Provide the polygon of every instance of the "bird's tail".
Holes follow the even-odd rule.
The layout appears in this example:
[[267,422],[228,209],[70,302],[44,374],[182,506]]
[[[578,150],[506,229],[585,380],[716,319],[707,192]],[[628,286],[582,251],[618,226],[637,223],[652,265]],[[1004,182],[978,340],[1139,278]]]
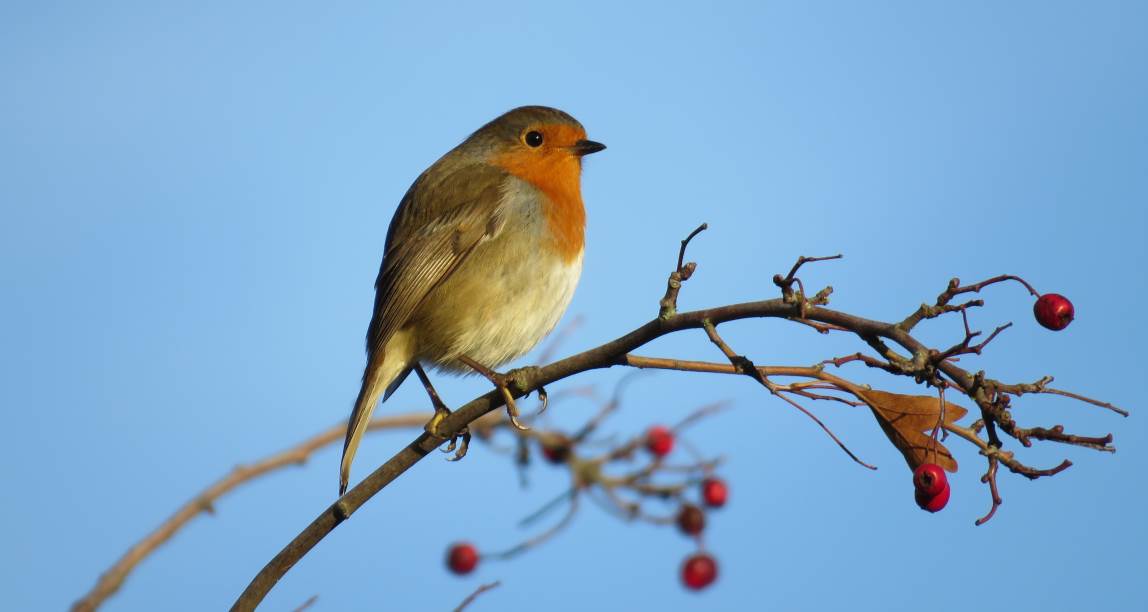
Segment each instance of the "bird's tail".
[[343,495],[348,487],[350,467],[362,437],[367,429],[373,412],[381,397],[384,399],[403,381],[410,370],[409,360],[393,354],[393,358],[383,358],[380,363],[369,363],[364,376],[363,382],[348,422],[347,431],[340,466],[339,495]]

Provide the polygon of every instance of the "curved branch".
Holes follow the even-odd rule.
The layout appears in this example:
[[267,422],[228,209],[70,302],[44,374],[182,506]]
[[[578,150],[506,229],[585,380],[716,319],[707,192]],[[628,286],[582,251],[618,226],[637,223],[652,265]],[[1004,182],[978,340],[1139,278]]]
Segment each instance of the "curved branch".
[[[662,336],[686,329],[698,329],[706,319],[716,323],[754,317],[785,317],[793,315],[797,309],[780,298],[676,314],[666,318],[657,318],[621,337],[598,347],[539,368],[528,368],[514,372],[515,388],[511,391],[516,398],[543,386],[582,372],[623,364],[626,353]],[[260,570],[232,607],[233,611],[254,610],[280,578],[322,539],[392,481],[446,441],[424,432],[320,514]],[[503,405],[501,394],[492,390],[455,410],[440,426],[440,430],[448,437],[460,432],[471,422]]]
[[[769,317],[784,318],[800,314],[801,308],[779,298],[682,313],[652,320],[627,334],[600,346],[539,368],[528,368],[514,372],[515,387],[512,391],[516,398],[544,386],[582,372],[624,364],[627,353],[661,336],[688,329],[701,329],[707,320],[715,324],[742,319]],[[253,610],[283,575],[322,539],[376,494],[446,440],[424,432],[319,515],[258,573],[232,607],[234,611]],[[483,415],[502,406],[502,397],[497,391],[492,391],[475,399],[453,412],[440,426],[440,430],[449,438]],[[820,307],[809,307],[804,314],[806,318],[844,326],[857,333],[887,335],[893,326]]]
[[[214,513],[214,503],[229,492],[250,481],[282,468],[294,465],[302,465],[315,451],[344,437],[347,425],[340,423],[285,450],[248,465],[239,465],[183,505],[155,529],[128,549],[112,566],[105,570],[90,591],[72,605],[73,612],[88,612],[96,610],[100,605],[119,590],[127,577],[138,565],[201,513]],[[428,418],[426,414],[412,413],[378,418],[370,423],[368,430],[373,430],[422,426]]]
[[459,606],[454,609],[454,612],[461,612],[472,603],[476,600],[478,596],[501,585],[501,581],[496,581],[494,582],[480,585],[477,589],[461,602]]
[[[581,372],[627,364],[627,353],[654,340],[671,333],[750,318],[799,318],[847,329],[871,345],[900,373],[917,377],[921,382],[934,382],[939,371],[980,406],[988,424],[997,423],[1010,435],[1016,428],[998,396],[1001,383],[967,371],[948,360],[933,361],[935,353],[899,325],[877,321],[814,305],[807,301],[784,297],[680,313],[661,311],[659,317],[608,343],[542,367],[513,371],[514,387],[511,391],[516,398]],[[234,611],[253,610],[286,572],[329,533],[391,482],[452,436],[483,415],[502,406],[503,400],[500,392],[492,391],[471,401],[451,414],[439,427],[447,438],[438,438],[424,432],[318,516],[260,570],[232,607]],[[900,356],[882,341],[887,339],[909,353],[909,357]],[[989,428],[991,449],[996,450],[1000,443]],[[1009,464],[1002,453],[1001,462]]]

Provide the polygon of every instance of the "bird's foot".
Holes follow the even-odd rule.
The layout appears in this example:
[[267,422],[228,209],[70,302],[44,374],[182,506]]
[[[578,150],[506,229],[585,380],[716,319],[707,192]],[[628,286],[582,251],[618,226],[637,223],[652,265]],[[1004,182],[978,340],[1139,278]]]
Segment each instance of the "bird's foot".
[[440,430],[443,421],[453,413],[443,405],[439,404],[434,406],[434,414],[430,420],[425,424],[424,429],[429,433],[434,436],[446,439],[448,436],[443,434]]
[[[517,369],[505,374],[498,373],[464,356],[459,359],[465,364],[490,381],[500,393],[506,407],[508,417],[512,425],[517,429],[523,431],[530,430],[519,421],[519,412],[511,389],[512,385],[521,389],[520,381],[530,379],[538,368],[534,367],[526,367]],[[540,391],[544,399],[544,391]]]
[[432,436],[450,441],[442,451],[446,453],[455,452],[454,456],[447,460],[457,461],[466,455],[471,437],[468,426],[460,431],[452,434],[443,432],[441,426],[444,420],[451,415],[451,411],[441,404],[435,406],[435,413],[423,428]]
[[[444,452],[449,453],[454,451],[454,455],[448,458],[448,461],[457,461],[463,458],[467,453],[470,441],[472,437],[468,427],[451,438]],[[457,443],[460,439],[462,443]]]
[[506,408],[507,414],[512,426],[521,431],[528,431],[529,427],[525,426],[518,420],[519,412],[510,387],[514,382],[512,375],[506,375],[491,372],[494,376],[488,377],[502,395]]

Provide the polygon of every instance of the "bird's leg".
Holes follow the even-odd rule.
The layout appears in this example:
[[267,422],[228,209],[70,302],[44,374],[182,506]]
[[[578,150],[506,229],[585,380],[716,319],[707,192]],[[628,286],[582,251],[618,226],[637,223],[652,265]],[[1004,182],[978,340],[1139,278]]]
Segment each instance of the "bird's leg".
[[[420,364],[416,362],[413,369],[426,390],[434,408],[434,414],[425,426],[425,430],[432,435],[442,438],[447,437],[439,434],[439,425],[451,414],[451,410],[443,402]],[[462,441],[458,447],[454,457],[449,460],[456,461],[466,455],[471,436],[468,428],[464,428],[460,433],[450,436],[449,444],[443,451],[448,453],[456,450],[456,440],[461,437]]]
[[434,434],[439,424],[447,417],[451,414],[451,410],[444,403],[433,386],[424,370],[418,362],[416,362],[413,369],[424,387],[434,408],[435,413],[430,422],[427,423],[426,429]]
[[519,413],[513,396],[508,386],[513,380],[513,375],[500,374],[486,367],[463,355],[457,359],[489,380],[498,390],[502,395],[510,422],[517,429],[525,431],[530,429],[521,424],[518,419]]

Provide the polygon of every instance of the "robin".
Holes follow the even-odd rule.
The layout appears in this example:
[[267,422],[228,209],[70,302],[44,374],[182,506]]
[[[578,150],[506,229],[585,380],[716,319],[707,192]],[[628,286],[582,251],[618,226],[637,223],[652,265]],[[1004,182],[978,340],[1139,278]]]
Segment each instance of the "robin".
[[[476,372],[488,378],[502,393],[512,424],[521,427],[508,385],[510,378],[492,369],[528,352],[553,329],[570,302],[582,268],[585,216],[580,187],[581,157],[603,150],[605,145],[587,139],[583,125],[562,110],[540,106],[527,106],[514,109],[486,124],[424,171],[408,189],[390,223],[377,281],[373,314],[366,337],[367,361],[360,390],[349,419],[340,468],[340,496],[347,490],[351,463],[377,402],[387,399],[413,370],[428,392],[435,411],[426,428],[432,435],[450,412],[432,387],[422,364],[454,373]],[[456,458],[465,454],[469,433],[464,433]]]

